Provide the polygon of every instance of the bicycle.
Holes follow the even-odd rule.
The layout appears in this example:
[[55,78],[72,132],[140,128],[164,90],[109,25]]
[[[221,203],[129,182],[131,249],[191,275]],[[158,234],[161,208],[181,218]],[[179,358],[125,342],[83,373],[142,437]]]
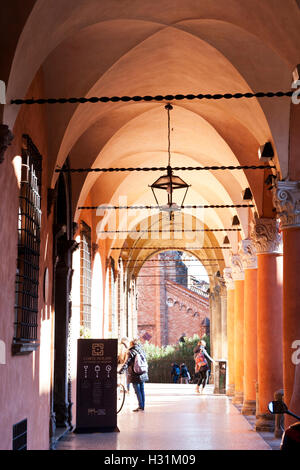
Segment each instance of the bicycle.
[[125,399],[125,395],[126,393],[124,385],[120,383],[118,383],[117,386],[117,414],[121,411],[124,405]]

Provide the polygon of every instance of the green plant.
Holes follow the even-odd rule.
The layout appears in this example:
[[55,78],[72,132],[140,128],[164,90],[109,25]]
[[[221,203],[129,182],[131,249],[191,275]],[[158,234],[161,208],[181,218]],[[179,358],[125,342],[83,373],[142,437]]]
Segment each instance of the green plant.
[[[147,342],[143,345],[145,350],[149,367],[149,382],[164,383],[170,382],[170,378],[171,364],[175,362],[179,364],[179,365],[184,362],[187,366],[192,376],[194,372],[194,350],[200,338],[197,334],[190,338],[185,338],[185,342],[174,345],[169,345],[160,347]],[[206,348],[209,353],[210,349],[210,345],[209,336],[205,335],[200,339],[205,339],[206,344]]]

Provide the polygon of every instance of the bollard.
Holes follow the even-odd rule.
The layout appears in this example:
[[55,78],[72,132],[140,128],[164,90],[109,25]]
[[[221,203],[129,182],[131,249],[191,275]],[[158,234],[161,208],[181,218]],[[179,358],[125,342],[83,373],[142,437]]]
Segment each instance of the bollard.
[[[284,428],[283,427],[284,415],[282,414],[276,414],[275,417],[275,427],[274,434],[275,438],[281,438],[283,433]],[[274,400],[277,401],[283,401],[283,395],[284,393],[282,389],[277,391],[274,394]]]

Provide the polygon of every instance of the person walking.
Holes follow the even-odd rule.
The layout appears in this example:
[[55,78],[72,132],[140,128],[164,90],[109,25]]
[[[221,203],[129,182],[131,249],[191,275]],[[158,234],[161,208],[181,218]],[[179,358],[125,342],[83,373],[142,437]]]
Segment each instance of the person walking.
[[180,383],[183,384],[188,384],[190,379],[190,375],[186,365],[184,364],[186,363],[182,363],[180,367]]
[[[119,345],[118,354],[118,367],[121,368],[127,358],[127,353],[129,346],[129,340],[127,337],[123,337]],[[128,381],[127,375],[127,371],[125,371],[123,384],[125,388],[126,393],[129,393],[130,389],[130,384]]]
[[145,396],[144,383],[149,380],[148,373],[148,366],[145,352],[143,348],[138,339],[135,339],[130,342],[129,348],[127,352],[127,357],[125,362],[118,373],[121,374],[127,371],[127,375],[128,383],[132,383],[138,402],[138,408],[132,410],[135,412],[144,411],[145,407]]
[[171,376],[173,383],[178,383],[178,381],[180,373],[180,369],[178,364],[176,363],[172,363]]
[[[210,357],[208,353],[205,348],[206,344],[204,340],[200,340],[194,350],[195,369],[195,373],[198,377],[196,388],[196,393],[203,393],[207,380],[208,375],[207,373],[209,369],[208,360],[215,363],[214,359]],[[201,385],[203,387],[200,389]]]

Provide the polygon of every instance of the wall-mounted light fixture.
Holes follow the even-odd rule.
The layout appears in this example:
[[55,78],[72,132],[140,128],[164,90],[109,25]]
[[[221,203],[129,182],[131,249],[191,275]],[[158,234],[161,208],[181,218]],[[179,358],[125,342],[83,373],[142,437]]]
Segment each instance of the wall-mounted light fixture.
[[240,223],[239,219],[237,215],[235,215],[232,220],[232,226],[240,225]]
[[274,151],[271,142],[266,142],[265,144],[259,147],[258,152],[258,156],[260,161],[268,161],[274,157]]
[[245,201],[254,199],[253,198],[253,196],[251,191],[249,187],[245,189],[243,193],[243,200]]

